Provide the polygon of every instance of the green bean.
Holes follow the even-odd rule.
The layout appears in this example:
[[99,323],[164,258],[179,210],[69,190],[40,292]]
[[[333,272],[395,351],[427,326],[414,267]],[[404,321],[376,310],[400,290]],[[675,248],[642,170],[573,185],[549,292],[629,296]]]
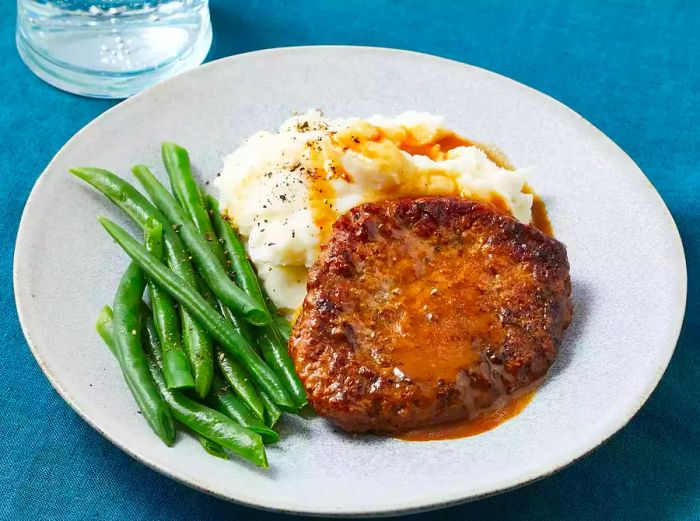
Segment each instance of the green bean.
[[[241,320],[227,308],[220,303],[220,310],[222,314],[232,325],[237,332],[242,335],[251,346],[257,346],[257,342],[253,335],[249,325]],[[254,410],[256,415],[261,419],[264,419],[267,413],[267,409],[263,400],[264,392],[261,392],[259,398],[261,403],[250,408],[250,410]],[[220,370],[224,372],[223,368],[221,367],[225,361],[229,363],[233,361],[230,356],[226,355],[228,360],[220,361]],[[234,375],[229,375],[230,379]],[[281,416],[281,411],[277,410]]]
[[223,459],[228,459],[228,455],[225,451],[223,447],[219,444],[210,440],[204,436],[198,433],[192,432],[204,450],[211,455]]
[[146,283],[145,275],[136,262],[131,262],[121,279],[114,299],[113,310],[113,332],[116,357],[121,367],[125,380],[135,399],[144,417],[157,435],[169,446],[175,441],[175,429],[172,416],[149,372],[147,362],[140,341],[140,308]]
[[191,253],[197,267],[211,289],[233,311],[241,313],[244,319],[256,325],[262,325],[268,321],[268,315],[260,305],[232,282],[228,277],[220,262],[212,252],[205,238],[201,235],[182,208],[145,166],[139,165],[131,170],[144,187],[156,205],[177,228],[180,236]]
[[191,365],[193,369],[195,381],[195,390],[198,396],[204,398],[209,392],[213,376],[213,340],[211,336],[184,306],[180,306],[183,330],[183,342],[189,357]]
[[[107,170],[95,168],[76,168],[69,171],[100,191],[144,230],[148,221],[154,219],[162,223],[166,255],[168,264],[173,271],[191,285],[195,285],[195,272],[191,264],[189,255],[167,218],[144,197],[134,186]],[[211,338],[184,307],[180,307],[180,316],[183,333],[183,342],[190,360],[191,368],[194,374],[195,388],[200,396],[206,395],[211,384],[211,372],[206,369],[214,364],[205,354],[212,353],[212,342]]]
[[274,426],[281,416],[282,412],[277,406],[269,397],[266,392],[262,391],[261,394],[261,398],[265,406],[265,424],[270,427]]
[[262,439],[265,444],[276,443],[279,439],[279,434],[267,426],[253,415],[243,402],[238,399],[229,389],[224,379],[220,377],[215,376],[213,390],[209,398],[209,402],[214,408],[227,415],[242,425],[261,435]]
[[268,323],[261,328],[258,337],[258,345],[265,361],[281,379],[299,409],[307,403],[306,392],[296,372],[282,336],[278,331],[266,307],[262,291],[257,277],[249,261],[244,247],[237,234],[220,213],[218,203],[214,197],[208,195],[207,204],[210,211],[217,234],[224,244],[235,273],[236,281],[240,287],[264,309],[268,318]]
[[221,313],[233,326],[236,331],[254,348],[257,346],[257,341],[250,325],[241,319],[224,305],[219,300],[219,309]]
[[291,333],[292,328],[290,323],[285,317],[278,315],[272,315],[272,320],[279,333],[285,342],[288,343]]
[[272,322],[276,328],[280,336],[285,343],[287,344],[291,335],[292,325],[285,317],[280,314],[276,306],[269,296],[266,291],[262,288],[263,295],[266,306],[272,317]]
[[276,328],[278,333],[285,343],[288,343],[291,333],[292,325],[284,316],[280,314],[276,306],[265,290],[262,286],[261,289],[265,304],[272,317],[272,321]]
[[292,326],[287,319],[279,315],[272,316],[272,318],[278,331],[285,343],[289,344],[289,337],[292,336]]
[[271,320],[275,327],[280,337],[285,344],[287,344],[291,335],[292,324],[280,313],[277,307],[270,297],[264,287],[260,286],[265,305],[271,316]]
[[261,436],[234,422],[224,414],[200,404],[189,398],[178,390],[169,390],[156,363],[148,356],[149,365],[155,380],[164,396],[176,419],[190,429],[261,467],[268,468],[267,458]]
[[[212,195],[207,195],[206,200],[207,204],[217,236],[224,245],[230,266],[236,282],[242,289],[268,311],[271,318],[271,326],[275,328],[280,338],[286,342],[289,338],[290,326],[287,320],[283,317],[279,316],[276,308],[261,286],[252,264],[249,259],[244,245],[237,233],[230,224],[221,214],[218,201]],[[304,393],[304,403],[306,398]]]
[[259,356],[245,340],[221,315],[214,310],[198,292],[147,252],[143,246],[120,227],[102,216],[99,221],[114,240],[125,250],[159,286],[167,291],[182,305],[186,307],[208,332],[240,363],[249,370],[253,378],[260,388],[268,392],[272,401],[286,410],[295,410],[296,408],[275,373],[268,368]]
[[[213,381],[214,371],[214,356],[215,348],[213,340],[210,335],[206,333],[206,341],[197,343],[192,345],[192,355],[197,367],[202,387],[197,393],[200,398],[205,398],[209,393]],[[194,287],[202,294],[203,288],[208,292],[210,291],[203,282],[199,274],[194,274]]]
[[247,253],[243,244],[237,233],[230,225],[221,214],[218,201],[213,196],[208,195],[206,199],[206,204],[212,219],[212,223],[218,237],[222,242],[224,249],[228,256],[237,285],[259,304],[264,306],[264,301],[259,281],[251,264],[248,259]]
[[[163,352],[163,373],[169,388],[192,388],[195,383],[191,373],[190,362],[183,349],[180,322],[174,302],[168,293],[159,288],[156,284],[150,281],[148,286],[153,312],[154,322]],[[163,238],[163,225],[158,221],[152,219],[146,224],[145,239],[146,250],[159,260],[164,261]]]
[[162,158],[168,174],[173,194],[180,205],[187,213],[195,226],[207,241],[212,252],[222,264],[225,264],[225,255],[216,238],[212,225],[206,210],[202,195],[192,175],[190,159],[187,150],[174,143],[164,142],[160,145]]
[[163,222],[161,213],[132,185],[111,172],[100,168],[84,167],[69,169],[70,173],[88,183],[101,192],[128,215],[133,221],[143,228],[150,217]]
[[144,345],[148,353],[147,359],[149,369],[160,392],[170,408],[175,418],[185,426],[208,439],[264,468],[268,467],[265,451],[260,435],[234,422],[225,415],[194,401],[178,390],[169,390],[161,372],[162,357],[156,333],[152,320],[149,316],[146,320]]
[[235,361],[231,355],[223,351],[217,352],[217,362],[219,370],[224,376],[232,389],[251,411],[257,417],[262,420],[264,417],[264,405],[261,398],[250,379],[248,373]]
[[[253,326],[242,320],[228,308],[223,303],[220,299],[217,299],[219,309],[224,318],[230,321],[238,333],[242,335],[251,346],[255,347],[257,343],[255,336],[251,328]],[[223,250],[220,245],[221,241],[213,234],[214,241],[209,241],[213,251],[216,247],[223,257],[222,264],[226,270],[230,268],[230,261],[227,260]],[[199,186],[199,190],[203,201],[206,200],[207,194],[203,187]],[[207,215],[203,220],[211,225],[211,221]]]
[[290,391],[296,406],[299,410],[306,405],[307,401],[305,390],[296,372],[292,361],[287,351],[286,346],[276,335],[274,328],[262,328],[258,335],[258,347],[262,356],[265,361],[275,372],[282,380],[287,390]]
[[[98,316],[95,327],[98,333],[102,339],[109,348],[112,353],[116,358],[113,329],[113,312],[111,306],[105,305]],[[150,308],[142,301],[139,317],[140,320],[139,331],[143,331],[143,324],[145,321],[145,317],[151,314]]]
[[114,355],[116,356],[115,346],[113,340],[113,312],[111,306],[105,305],[101,311],[96,322],[96,330],[102,339],[108,346]]
[[[209,242],[211,249],[219,259],[223,267],[228,270],[230,267],[230,261],[228,261],[217,237],[213,230],[209,216],[203,202],[206,200],[207,194],[203,187],[199,187],[198,191],[200,196],[198,200],[197,210],[191,211],[191,216],[197,227],[205,236]],[[257,341],[249,324],[241,319],[234,313],[219,299],[217,299],[218,306],[221,313],[229,322],[231,322],[235,329],[251,346],[256,347]],[[190,182],[190,186],[189,190],[194,190],[196,186],[189,172]],[[204,213],[197,211],[201,209]],[[185,152],[184,149],[179,149]]]
[[[218,366],[221,371],[229,382],[232,388],[255,415],[262,419],[264,407],[262,402],[253,384],[247,371],[236,362],[231,355],[218,348],[216,356]],[[219,303],[204,281],[199,277],[198,284],[199,292],[211,307],[219,306],[222,311],[229,311],[219,300]],[[222,313],[225,319],[227,314]]]

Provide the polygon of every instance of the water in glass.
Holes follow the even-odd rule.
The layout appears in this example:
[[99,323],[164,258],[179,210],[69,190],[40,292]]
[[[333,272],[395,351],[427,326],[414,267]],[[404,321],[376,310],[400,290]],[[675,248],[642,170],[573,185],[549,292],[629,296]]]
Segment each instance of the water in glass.
[[199,64],[204,60],[211,43],[211,29],[209,19],[208,0],[18,0],[17,47],[24,61],[39,77],[60,88],[80,94],[99,97],[126,97],[156,82]]

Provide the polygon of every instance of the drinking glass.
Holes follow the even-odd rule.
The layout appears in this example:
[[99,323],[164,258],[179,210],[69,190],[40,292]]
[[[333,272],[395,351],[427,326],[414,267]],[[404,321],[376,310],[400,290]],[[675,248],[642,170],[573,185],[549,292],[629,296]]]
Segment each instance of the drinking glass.
[[92,97],[121,98],[127,97],[150,85],[200,64],[204,60],[211,44],[212,37],[209,13],[208,0],[17,0],[18,10],[16,41],[19,53],[26,65],[40,78],[63,90]]

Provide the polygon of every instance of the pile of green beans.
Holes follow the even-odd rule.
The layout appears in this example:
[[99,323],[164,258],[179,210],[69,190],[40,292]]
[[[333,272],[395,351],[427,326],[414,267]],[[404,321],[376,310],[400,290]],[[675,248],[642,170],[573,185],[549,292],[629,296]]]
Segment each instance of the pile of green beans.
[[[126,383],[140,411],[155,434],[169,446],[175,442],[177,425],[192,433],[207,453],[226,460],[230,452],[264,468],[268,466],[264,445],[277,442],[280,436],[273,428],[284,412],[297,412],[307,404],[306,393],[296,373],[286,348],[290,330],[289,322],[279,316],[262,289],[238,234],[219,212],[218,202],[195,183],[188,151],[173,143],[162,143],[161,152],[172,193],[161,184],[146,166],[139,165],[131,169],[152,201],[119,176],[100,168],[76,168],[69,171],[95,188],[127,214],[145,232],[143,241],[136,239],[111,220],[98,218],[105,229],[132,260],[119,282],[112,308],[105,306],[98,317],[96,329],[119,363]],[[150,302],[150,307],[143,302],[144,291]]]

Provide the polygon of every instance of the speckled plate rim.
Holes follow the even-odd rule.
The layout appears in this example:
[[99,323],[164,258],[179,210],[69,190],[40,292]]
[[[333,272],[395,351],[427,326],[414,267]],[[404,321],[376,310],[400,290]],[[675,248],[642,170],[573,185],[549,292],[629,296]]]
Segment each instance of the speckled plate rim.
[[[485,493],[467,496],[457,494],[449,496],[435,497],[433,501],[387,503],[386,508],[369,511],[344,511],[301,509],[294,505],[266,504],[249,497],[242,490],[238,497],[223,495],[211,490],[206,483],[180,477],[176,472],[152,459],[138,454],[129,447],[100,429],[80,407],[46,366],[38,347],[34,342],[23,310],[26,306],[22,297],[23,270],[28,260],[25,244],[28,231],[25,218],[39,188],[46,179],[45,175],[65,150],[82,134],[89,131],[93,125],[154,92],[167,90],[172,83],[193,70],[154,86],[106,111],[78,131],[57,153],[38,178],[25,204],[16,239],[13,266],[13,283],[18,317],[28,345],[39,366],[53,387],[72,409],[93,428],[127,454],[149,467],[179,482],[208,494],[243,505],[280,513],[338,517],[390,516],[428,511],[480,499],[518,488],[553,474],[584,457],[625,426],[644,404],[658,384],[670,361],[680,334],[685,312],[687,293],[687,271],[682,241],[672,215],[655,188],[654,195],[667,220],[665,224],[676,246],[668,262],[674,264],[680,275],[674,320],[667,330],[665,349],[660,355],[656,372],[648,379],[647,386],[634,405],[599,429],[597,438],[557,465],[551,465],[533,472],[525,473]],[[545,98],[548,102],[578,119],[592,139],[597,139],[611,157],[628,163],[627,174],[641,178],[651,184],[639,167],[619,146],[583,117],[554,98],[507,77],[478,67],[436,56],[398,49],[357,46],[299,46],[259,50],[216,60],[200,66],[195,71],[222,66],[232,61],[257,55],[272,54],[282,55],[306,50],[322,49],[349,52],[359,50],[432,59],[457,68],[469,68],[514,84],[534,96]]]

